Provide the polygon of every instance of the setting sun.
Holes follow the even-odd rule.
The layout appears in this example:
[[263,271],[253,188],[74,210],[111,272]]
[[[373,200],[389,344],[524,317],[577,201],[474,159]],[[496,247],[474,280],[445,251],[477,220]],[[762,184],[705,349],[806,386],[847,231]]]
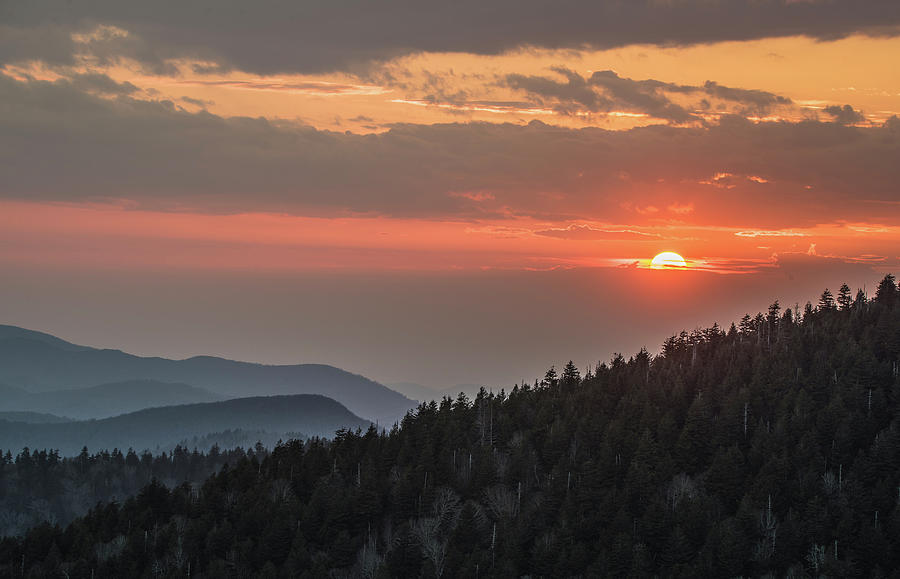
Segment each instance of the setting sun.
[[654,257],[651,262],[650,267],[656,269],[663,269],[675,267],[686,267],[687,264],[684,258],[679,254],[672,252],[662,252]]

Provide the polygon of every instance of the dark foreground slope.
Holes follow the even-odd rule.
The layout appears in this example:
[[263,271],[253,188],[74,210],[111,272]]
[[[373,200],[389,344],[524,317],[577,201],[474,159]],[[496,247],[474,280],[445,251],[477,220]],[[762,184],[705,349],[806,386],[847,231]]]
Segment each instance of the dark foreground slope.
[[190,576],[370,576],[387,577],[648,576],[697,577],[774,576],[888,576],[900,569],[900,420],[897,412],[900,399],[900,300],[893,278],[885,278],[875,300],[823,297],[820,307],[798,318],[775,307],[724,332],[717,327],[668,339],[660,356],[617,357],[581,377],[572,365],[559,375],[551,371],[540,385],[422,406],[394,432],[340,433],[333,443],[287,443],[259,462],[256,456],[210,477],[195,496],[188,490],[149,485],[134,499],[100,508],[64,529],[46,526],[0,544],[0,572],[68,573],[72,576]]
[[336,401],[317,395],[282,396],[241,398],[219,402],[151,408],[106,419],[46,424],[0,421],[0,448],[19,449],[24,447],[58,449],[61,455],[77,455],[84,445],[90,448],[148,449],[168,448],[181,441],[228,430],[264,431],[275,435],[275,440],[281,435],[292,434],[296,436],[331,436],[338,428],[368,428],[369,422],[356,416]]
[[[228,397],[303,394],[320,394],[335,399],[360,416],[390,424],[416,404],[406,397],[372,380],[331,366],[318,364],[278,365],[264,365],[203,356],[180,360],[135,356],[118,350],[98,349],[75,345],[49,335],[12,326],[0,325],[0,383],[34,392],[93,387],[97,385],[145,379],[171,383],[183,383]],[[14,408],[18,410],[36,410],[32,408]]]

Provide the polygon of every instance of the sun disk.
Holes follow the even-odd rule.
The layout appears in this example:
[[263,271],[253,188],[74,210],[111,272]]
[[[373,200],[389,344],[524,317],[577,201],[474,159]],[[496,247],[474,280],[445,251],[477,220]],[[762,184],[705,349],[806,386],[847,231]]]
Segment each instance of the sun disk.
[[654,269],[682,268],[687,266],[687,263],[681,255],[673,252],[662,252],[654,257],[651,262],[650,267]]

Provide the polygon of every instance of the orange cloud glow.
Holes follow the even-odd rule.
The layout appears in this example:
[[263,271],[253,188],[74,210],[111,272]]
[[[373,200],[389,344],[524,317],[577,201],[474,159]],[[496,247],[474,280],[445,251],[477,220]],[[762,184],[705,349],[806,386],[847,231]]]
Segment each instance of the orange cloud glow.
[[[258,213],[220,215],[168,212],[138,211],[119,205],[59,204],[15,202],[1,202],[0,207],[0,262],[74,266],[90,269],[178,269],[303,271],[310,270],[377,271],[387,270],[534,269],[581,267],[613,267],[635,263],[646,265],[659,252],[675,247],[694,270],[727,273],[752,272],[771,265],[776,254],[804,253],[814,243],[818,254],[885,265],[896,262],[900,229],[876,224],[830,224],[797,231],[742,230],[677,223],[648,227],[602,223],[554,223],[524,218],[477,222],[373,217],[320,218]],[[769,245],[759,249],[754,242],[764,237]]]

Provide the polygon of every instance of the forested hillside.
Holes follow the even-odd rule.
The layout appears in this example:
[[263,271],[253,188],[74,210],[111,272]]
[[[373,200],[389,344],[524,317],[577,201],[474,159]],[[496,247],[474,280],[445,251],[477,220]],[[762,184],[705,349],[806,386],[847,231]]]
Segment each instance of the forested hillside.
[[102,505],[65,528],[44,525],[0,543],[0,573],[6,576],[66,574],[71,577],[365,576],[369,577],[666,576],[678,577],[793,576],[895,576],[900,568],[900,378],[900,297],[893,276],[886,276],[873,300],[844,286],[835,297],[828,291],[802,312],[773,306],[726,329],[715,327],[670,337],[657,357],[642,351],[628,358],[617,356],[582,375],[571,363],[558,373],[552,368],[541,383],[422,405],[390,433],[340,431],[333,441],[288,442],[264,456],[245,457],[214,475],[197,489],[149,484],[133,499]]
[[147,451],[140,453],[130,450],[124,452],[117,450],[89,453],[86,448],[79,455],[66,458],[53,451],[32,451],[26,448],[14,456],[9,452],[0,455],[0,536],[20,534],[41,523],[68,524],[74,517],[83,515],[100,502],[120,501],[136,494],[152,480],[170,487],[185,483],[200,484],[210,475],[227,463],[233,464],[246,456],[264,452],[260,447],[246,451],[240,448],[221,450],[215,446],[207,454],[177,446],[171,451],[154,455]]

